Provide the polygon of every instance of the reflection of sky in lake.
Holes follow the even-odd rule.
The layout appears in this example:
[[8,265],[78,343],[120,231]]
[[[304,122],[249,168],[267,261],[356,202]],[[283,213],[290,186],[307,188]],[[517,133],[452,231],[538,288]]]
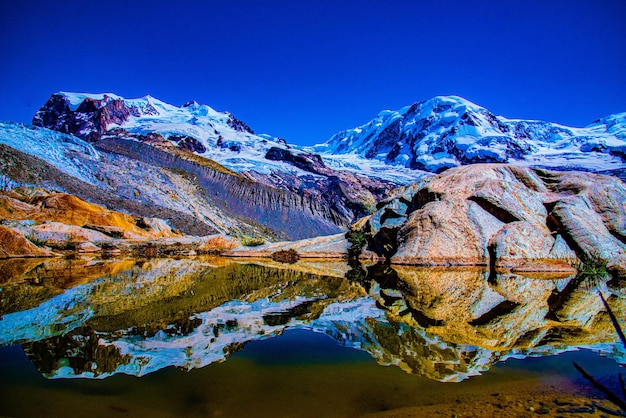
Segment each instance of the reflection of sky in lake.
[[366,351],[381,365],[395,365],[407,372],[442,381],[460,381],[487,370],[503,359],[545,355],[586,347],[622,362],[624,351],[615,343],[615,333],[597,292],[601,290],[617,313],[625,311],[626,303],[609,281],[574,278],[536,279],[506,273],[492,278],[479,269],[434,269],[376,266],[350,269],[341,263],[303,263],[292,266],[276,264],[242,264],[221,259],[161,260],[147,262],[58,260],[30,264],[2,283],[2,319],[0,323],[0,346],[21,345],[39,372],[49,378],[70,377],[102,378],[120,373],[142,376],[173,365],[188,370],[223,361],[250,342],[280,336],[287,330],[303,329],[327,335],[341,345]]

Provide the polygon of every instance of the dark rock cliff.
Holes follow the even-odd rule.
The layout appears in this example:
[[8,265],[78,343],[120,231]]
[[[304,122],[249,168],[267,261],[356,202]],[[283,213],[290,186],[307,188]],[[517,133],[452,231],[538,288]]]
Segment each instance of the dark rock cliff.
[[[138,109],[128,106],[124,100],[114,98],[104,95],[102,100],[87,98],[73,111],[70,107],[66,98],[61,94],[53,94],[45,105],[37,111],[33,119],[33,125],[44,127],[65,133],[75,135],[82,139],[89,141],[97,141],[107,130],[107,126],[111,124],[121,124],[128,120],[129,116],[139,116]],[[146,108],[141,110],[145,114],[157,113],[155,109]]]
[[146,143],[116,138],[101,140],[97,145],[98,149],[116,153],[154,165],[170,169],[181,170],[196,177],[198,184],[204,191],[208,204],[214,205],[234,218],[262,226],[281,239],[298,239],[340,232],[343,228],[343,218],[321,202],[302,196],[287,190],[281,190],[265,185],[224,169],[220,170],[207,165],[214,162],[176,148],[165,150]]
[[282,161],[300,169],[311,173],[311,176],[297,176],[284,172],[271,174],[268,180],[259,175],[255,178],[260,181],[268,181],[272,184],[278,184],[282,187],[295,192],[303,196],[309,196],[314,199],[321,202],[335,213],[335,222],[344,225],[351,224],[359,218],[370,214],[374,209],[375,203],[387,196],[385,195],[397,186],[388,181],[360,176],[350,172],[333,170],[324,163],[322,157],[317,154],[272,147],[268,151],[265,158],[274,161]]

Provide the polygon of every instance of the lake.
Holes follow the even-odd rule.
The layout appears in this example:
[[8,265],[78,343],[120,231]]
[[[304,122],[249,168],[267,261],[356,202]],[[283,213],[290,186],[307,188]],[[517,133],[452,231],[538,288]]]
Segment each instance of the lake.
[[518,416],[536,413],[557,416],[600,416],[610,406],[571,365],[574,360],[612,388],[626,356],[598,294],[600,290],[620,319],[626,311],[626,298],[618,283],[590,277],[526,277],[511,273],[492,275],[478,268],[450,269],[376,265],[351,265],[329,261],[301,261],[292,265],[262,260],[235,260],[211,257],[188,259],[117,260],[63,259],[39,260],[5,260],[0,262],[0,416],[100,417],[249,416],[449,416],[460,411],[473,416]]

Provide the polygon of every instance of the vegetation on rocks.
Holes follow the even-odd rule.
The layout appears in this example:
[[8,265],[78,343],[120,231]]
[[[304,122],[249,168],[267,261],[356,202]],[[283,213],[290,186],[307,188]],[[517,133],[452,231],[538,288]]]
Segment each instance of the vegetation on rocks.
[[240,237],[241,244],[244,246],[253,247],[262,245],[266,243],[265,239],[264,239],[260,237],[255,237],[244,235]]
[[222,253],[233,249],[239,246],[240,244],[238,241],[232,238],[225,237],[221,235],[210,237],[207,241],[200,245],[196,250],[200,254],[222,254]]
[[609,272],[607,270],[607,262],[599,259],[587,258],[575,264],[574,268],[575,267],[577,271],[577,275],[582,278],[605,278],[609,276]]
[[366,247],[368,242],[368,235],[364,232],[360,230],[351,230],[346,233],[346,238],[350,245],[348,249],[348,259],[358,259],[364,247]]

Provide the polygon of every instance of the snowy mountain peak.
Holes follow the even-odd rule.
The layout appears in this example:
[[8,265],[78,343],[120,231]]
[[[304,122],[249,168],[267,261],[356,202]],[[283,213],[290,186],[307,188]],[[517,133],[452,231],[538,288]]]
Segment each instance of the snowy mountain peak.
[[586,127],[589,128],[594,128],[599,127],[600,129],[604,128],[608,132],[613,135],[624,136],[626,135],[626,111],[621,113],[613,114],[595,121],[591,124]]
[[337,133],[325,143],[313,147],[314,152],[378,161],[386,164],[434,172],[438,172],[454,166],[484,162],[514,163],[555,168],[575,168],[598,171],[625,167],[626,145],[626,126],[624,114],[611,115],[585,128],[572,128],[552,123],[532,120],[514,120],[495,115],[486,109],[458,96],[438,96],[431,99],[401,108],[397,111],[382,111],[372,120],[364,125]]
[[261,138],[256,136],[250,127],[227,112],[218,112],[209,106],[193,101],[187,102],[181,108],[171,105],[148,95],[140,98],[126,99],[113,93],[77,93],[61,92],[52,95],[46,104],[38,111],[33,119],[33,124],[77,136],[88,141],[97,141],[103,137],[119,134],[124,131],[129,138],[156,133],[178,144],[183,137],[185,141],[196,143],[194,151],[201,154],[215,148],[228,150],[235,153],[239,152],[246,146],[254,148],[256,143],[268,142],[268,137]]
[[[368,123],[336,134],[325,143],[302,149],[306,154],[319,154],[327,166],[336,170],[344,170],[401,183],[408,183],[428,172],[440,172],[448,168],[466,164],[490,162],[519,164],[559,169],[576,169],[602,171],[626,168],[626,113],[607,116],[584,128],[574,128],[544,121],[511,119],[495,115],[487,109],[459,96],[438,96],[395,110],[384,110]],[[257,172],[267,174],[277,171],[304,174],[301,170],[283,162],[265,158],[272,148],[296,152],[299,148],[271,135],[257,134],[245,123],[228,112],[221,112],[192,100],[178,108],[150,96],[134,99],[126,99],[112,93],[74,93],[62,92],[53,95],[34,117],[33,124],[77,136],[88,141],[97,141],[104,136],[125,134],[128,139],[142,140],[146,135],[156,133],[178,146],[208,157],[237,172]]]

